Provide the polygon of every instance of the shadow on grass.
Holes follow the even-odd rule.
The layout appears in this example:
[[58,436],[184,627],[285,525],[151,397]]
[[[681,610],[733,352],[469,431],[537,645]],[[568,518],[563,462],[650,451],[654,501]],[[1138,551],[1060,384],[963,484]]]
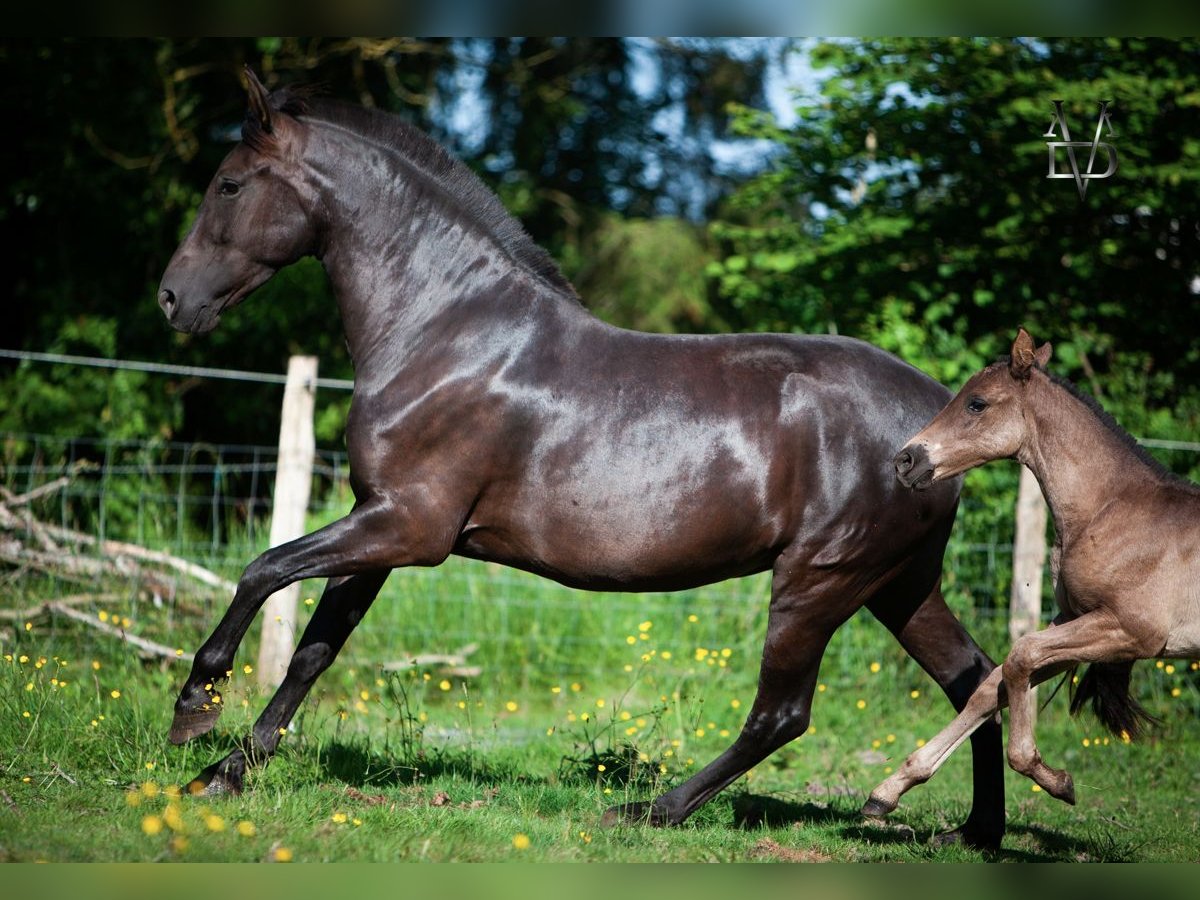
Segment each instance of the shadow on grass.
[[836,828],[845,839],[876,844],[918,844],[915,832],[910,827],[866,819],[857,811],[857,800],[849,798],[842,804],[818,802],[797,802],[750,794],[743,794],[733,797],[734,826],[741,829],[780,828],[798,825]]
[[484,782],[546,783],[544,778],[532,778],[511,766],[505,765],[498,766],[481,761],[477,753],[456,750],[427,752],[414,759],[388,755],[352,742],[331,742],[321,747],[319,765],[322,777],[333,779],[355,788],[417,785],[436,778],[447,777]]
[[[846,840],[876,845],[910,846],[922,849],[930,861],[937,861],[940,853],[932,838],[946,826],[923,821],[915,828],[907,824],[865,819],[859,811],[857,798],[849,797],[828,803],[793,801],[751,794],[739,794],[732,798],[735,827],[748,830],[802,826],[834,829]],[[998,851],[979,853],[982,859],[997,862],[1046,862],[1055,861],[1122,862],[1137,859],[1137,847],[1123,843],[1110,834],[1084,833],[1085,827],[1081,820],[1079,832],[1062,831],[1037,825],[1010,822],[1004,842]]]

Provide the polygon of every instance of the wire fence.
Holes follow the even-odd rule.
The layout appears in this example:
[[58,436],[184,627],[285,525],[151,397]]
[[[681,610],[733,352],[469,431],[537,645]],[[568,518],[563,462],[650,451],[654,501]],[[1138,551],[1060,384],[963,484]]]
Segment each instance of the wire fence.
[[[660,641],[667,632],[689,645],[682,652],[711,647],[757,661],[765,623],[769,578],[758,576],[685,592],[636,594],[578,592],[501,566],[456,559],[434,570],[410,569],[394,574],[371,613],[370,628],[350,642],[351,655],[376,664],[417,652],[446,652],[477,644],[472,662],[521,672],[523,679],[571,677],[601,659],[613,662],[639,650],[645,640],[638,626],[653,621]],[[207,566],[231,582],[268,543],[277,447],[0,432],[0,485],[19,495],[64,477],[63,488],[39,499],[32,509],[40,519],[98,537],[131,542]],[[1000,626],[1006,616],[1013,557],[1012,508],[1016,495],[1016,464],[1010,480],[992,478],[986,495],[967,487],[947,553],[944,586],[949,603],[972,630]],[[351,507],[348,462],[345,452],[317,449],[308,515],[310,530],[341,516]],[[78,589],[69,579],[34,578],[19,567],[0,571],[11,607]],[[145,620],[145,628],[175,628],[170,644],[199,640],[229,599],[209,593],[191,621],[176,615]],[[1142,442],[1174,471],[1194,472],[1200,461],[1199,443],[1148,440]],[[20,358],[51,364],[90,365],[182,374],[160,364],[22,353]],[[187,368],[183,374],[283,384],[282,375]],[[132,576],[114,590],[135,607],[143,603],[147,587]],[[316,386],[342,390],[351,383],[328,379]],[[302,596],[314,599],[321,585],[305,584]],[[1042,596],[1051,597],[1048,572]]]
[[[103,540],[111,538],[166,550],[184,557],[218,564],[238,558],[267,539],[271,506],[270,492],[277,466],[277,447],[88,437],[65,438],[52,435],[0,432],[0,480],[13,493],[25,493],[59,478],[69,478],[68,484],[42,503],[41,515],[52,515],[60,526],[88,532]],[[348,491],[348,466],[345,452],[318,449],[314,463],[310,513],[316,517],[339,509]]]

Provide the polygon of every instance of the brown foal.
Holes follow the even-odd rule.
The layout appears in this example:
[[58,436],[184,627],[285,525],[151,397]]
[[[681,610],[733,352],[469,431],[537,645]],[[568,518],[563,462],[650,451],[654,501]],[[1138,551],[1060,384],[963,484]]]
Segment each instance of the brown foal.
[[1023,328],[1012,345],[1011,356],[976,373],[949,404],[899,452],[895,462],[900,482],[918,491],[994,459],[1015,457],[1036,475],[1053,514],[1056,538],[1052,563],[1056,575],[1055,594],[1060,613],[1048,629],[1017,639],[1004,663],[985,680],[951,724],[907,759],[900,769],[874,789],[863,811],[870,816],[892,812],[904,792],[929,779],[973,730],[993,718],[1006,703],[1010,709],[1009,764],[1055,797],[1074,804],[1072,776],[1043,763],[1034,739],[1031,686],[1079,664],[1093,664],[1079,686],[1071,711],[1090,698],[1102,722],[1117,734],[1134,735],[1147,716],[1129,695],[1129,671],[1134,660],[1159,657],[1196,658],[1200,655],[1200,487],[1174,477],[1143,452],[1111,418],[1069,384],[1044,372],[1052,350],[1048,343],[1038,348]]

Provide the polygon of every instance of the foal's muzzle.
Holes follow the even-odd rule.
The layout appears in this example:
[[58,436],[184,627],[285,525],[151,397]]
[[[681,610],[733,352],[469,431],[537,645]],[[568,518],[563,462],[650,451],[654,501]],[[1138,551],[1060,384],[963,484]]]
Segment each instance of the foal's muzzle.
[[169,321],[173,318],[176,306],[176,297],[173,291],[166,289],[161,289],[158,295],[158,304]]
[[893,460],[898,480],[906,487],[918,490],[922,490],[932,486],[934,467],[929,457],[927,449],[924,444],[916,444],[904,447]]

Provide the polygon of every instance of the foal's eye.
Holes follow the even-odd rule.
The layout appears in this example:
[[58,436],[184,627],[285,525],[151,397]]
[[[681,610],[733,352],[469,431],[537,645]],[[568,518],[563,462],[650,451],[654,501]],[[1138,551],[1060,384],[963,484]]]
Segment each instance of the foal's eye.
[[983,398],[975,397],[968,401],[967,406],[967,410],[972,413],[978,414],[985,410],[989,404]]
[[240,186],[237,182],[227,179],[222,179],[218,187],[219,192],[222,196],[231,197],[237,195],[240,190]]

